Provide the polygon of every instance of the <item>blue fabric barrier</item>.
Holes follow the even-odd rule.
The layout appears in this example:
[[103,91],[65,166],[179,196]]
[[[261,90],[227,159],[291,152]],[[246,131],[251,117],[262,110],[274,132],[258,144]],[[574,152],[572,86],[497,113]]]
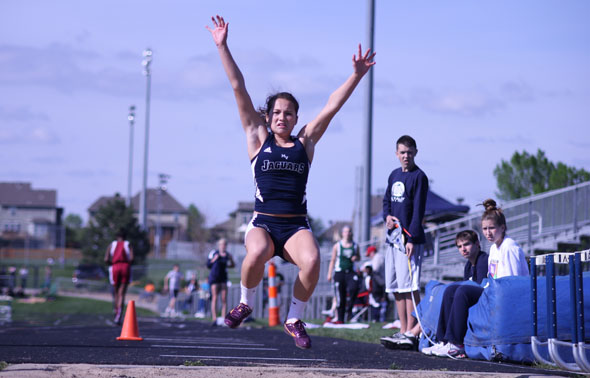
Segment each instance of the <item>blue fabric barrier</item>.
[[[466,353],[469,358],[492,361],[535,362],[530,343],[531,333],[531,285],[529,276],[518,276],[516,277],[505,277],[494,280],[484,280],[482,284],[485,288],[477,304],[471,307],[469,311],[467,333],[464,340]],[[435,336],[444,290],[448,285],[435,281],[430,281],[426,286],[424,297],[418,306],[418,311],[424,332],[436,342]],[[557,318],[558,340],[571,340],[571,314],[568,276],[556,276]],[[546,316],[547,312],[546,289],[546,277],[537,277],[538,306],[538,338],[543,341],[547,340]],[[586,329],[590,329],[590,284],[586,276],[590,276],[590,272],[584,272],[584,308]],[[420,340],[419,349],[431,345],[423,335]],[[563,355],[567,360],[571,353],[564,348]],[[460,283],[475,285],[472,281]]]
[[[464,340],[466,353],[469,358],[499,361],[526,362],[535,362],[530,343],[531,331],[531,289],[530,276],[518,276],[486,281],[489,285],[485,289],[477,304],[470,308],[468,320],[468,330]],[[569,276],[556,276],[557,323],[557,331],[558,339],[563,341],[571,340],[571,313],[569,293]],[[538,338],[543,341],[547,339],[546,321],[547,317],[546,277],[538,277],[537,281],[538,319]],[[587,278],[584,282],[584,312],[590,314],[589,286]],[[585,322],[586,327],[590,327],[590,317],[586,317]],[[565,357],[568,352],[564,350]]]

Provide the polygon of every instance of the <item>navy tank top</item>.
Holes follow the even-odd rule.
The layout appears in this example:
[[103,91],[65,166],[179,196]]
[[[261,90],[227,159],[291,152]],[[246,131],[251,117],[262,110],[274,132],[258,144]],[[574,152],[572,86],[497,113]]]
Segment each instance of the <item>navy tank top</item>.
[[280,147],[275,142],[274,136],[271,132],[259,152],[251,161],[251,168],[254,176],[255,192],[255,211],[270,214],[307,214],[306,187],[310,165],[308,157],[304,147],[297,137],[291,136],[294,146],[287,148]]

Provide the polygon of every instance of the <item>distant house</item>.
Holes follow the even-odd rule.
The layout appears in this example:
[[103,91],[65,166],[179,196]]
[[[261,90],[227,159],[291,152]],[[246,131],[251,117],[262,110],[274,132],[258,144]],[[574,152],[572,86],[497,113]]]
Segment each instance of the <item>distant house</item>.
[[212,227],[210,230],[212,239],[226,238],[231,243],[244,243],[245,232],[249,223],[252,218],[254,210],[254,202],[239,202],[236,210],[232,211],[229,215],[229,219]]
[[2,244],[18,248],[37,248],[52,249],[61,244],[62,234],[61,230],[63,210],[57,206],[57,191],[45,189],[32,189],[31,184],[23,182],[0,182],[0,229]]
[[[353,223],[350,221],[336,221],[334,222],[330,222],[328,227],[319,235],[318,239],[323,240],[323,245],[331,245],[341,240],[341,231],[344,226],[349,226],[353,230]],[[355,236],[354,240],[357,240]]]
[[[171,240],[186,240],[188,225],[188,210],[181,204],[166,190],[162,190],[159,198],[158,189],[146,189],[147,227],[152,244],[153,242],[158,221],[158,218],[162,232],[161,237],[161,245],[165,245]],[[99,208],[105,205],[116,197],[114,196],[101,196],[88,208],[89,220],[93,220]],[[134,215],[139,218],[139,210],[140,192],[131,199],[131,205],[134,210]]]

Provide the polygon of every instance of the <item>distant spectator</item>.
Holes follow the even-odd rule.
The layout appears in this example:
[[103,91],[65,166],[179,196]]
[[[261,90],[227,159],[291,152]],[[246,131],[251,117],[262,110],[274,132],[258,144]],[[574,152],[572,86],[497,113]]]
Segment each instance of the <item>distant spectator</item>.
[[22,266],[19,271],[20,280],[21,284],[21,291],[22,289],[23,293],[27,286],[28,272],[28,268],[27,270],[26,266]]
[[197,278],[193,275],[192,275],[190,280],[188,284],[185,288],[186,299],[184,301],[182,306],[183,310],[189,310],[190,312],[194,299],[195,298],[196,298],[198,294],[199,286]]
[[358,276],[355,270],[354,263],[360,260],[359,247],[353,240],[352,230],[350,226],[344,226],[341,231],[341,240],[333,246],[331,260],[328,268],[327,281],[334,279],[334,283],[338,296],[338,322],[343,323],[346,321],[350,321],[355,300],[359,290],[359,281]]
[[366,257],[371,258],[370,263],[372,272],[371,275],[371,292],[372,298],[380,305],[373,311],[373,319],[380,322],[384,322],[386,316],[388,305],[387,296],[385,290],[385,257],[375,246],[371,245],[366,249]]
[[208,311],[208,305],[210,297],[210,288],[209,283],[205,280],[201,280],[199,283],[198,296],[199,298],[197,306],[197,311],[194,316],[197,318],[205,318]]
[[47,293],[50,289],[52,280],[52,270],[51,266],[47,265],[44,268],[44,279],[42,287],[42,291]]
[[14,291],[16,287],[17,281],[16,276],[17,268],[13,266],[10,266],[9,269],[8,289],[8,293],[10,296],[14,296]]
[[181,282],[183,278],[180,268],[178,264],[174,264],[173,269],[166,274],[164,281],[164,291],[169,291],[169,296],[170,298],[169,303],[165,311],[164,316],[176,316],[175,306],[176,304],[176,299],[181,286]]
[[221,311],[222,315],[227,314],[227,285],[228,277],[227,268],[233,268],[235,263],[231,254],[227,252],[227,240],[223,238],[218,241],[218,250],[213,250],[208,254],[207,266],[210,270],[209,279],[209,284],[211,288],[211,313],[213,322],[213,326],[217,326],[217,301],[220,296],[221,302]]
[[155,296],[155,286],[152,282],[148,283],[144,286],[144,290],[140,295],[139,299],[142,299],[147,301],[148,302],[152,302]]

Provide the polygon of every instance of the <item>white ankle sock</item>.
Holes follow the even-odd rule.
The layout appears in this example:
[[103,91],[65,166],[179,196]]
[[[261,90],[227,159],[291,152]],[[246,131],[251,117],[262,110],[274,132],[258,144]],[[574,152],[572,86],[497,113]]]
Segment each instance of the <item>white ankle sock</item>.
[[241,291],[241,295],[240,302],[252,307],[255,299],[256,288],[250,288],[252,289],[247,288],[241,283],[240,282]]
[[301,301],[294,297],[292,297],[291,302],[289,309],[286,323],[293,323],[302,318],[307,302]]

